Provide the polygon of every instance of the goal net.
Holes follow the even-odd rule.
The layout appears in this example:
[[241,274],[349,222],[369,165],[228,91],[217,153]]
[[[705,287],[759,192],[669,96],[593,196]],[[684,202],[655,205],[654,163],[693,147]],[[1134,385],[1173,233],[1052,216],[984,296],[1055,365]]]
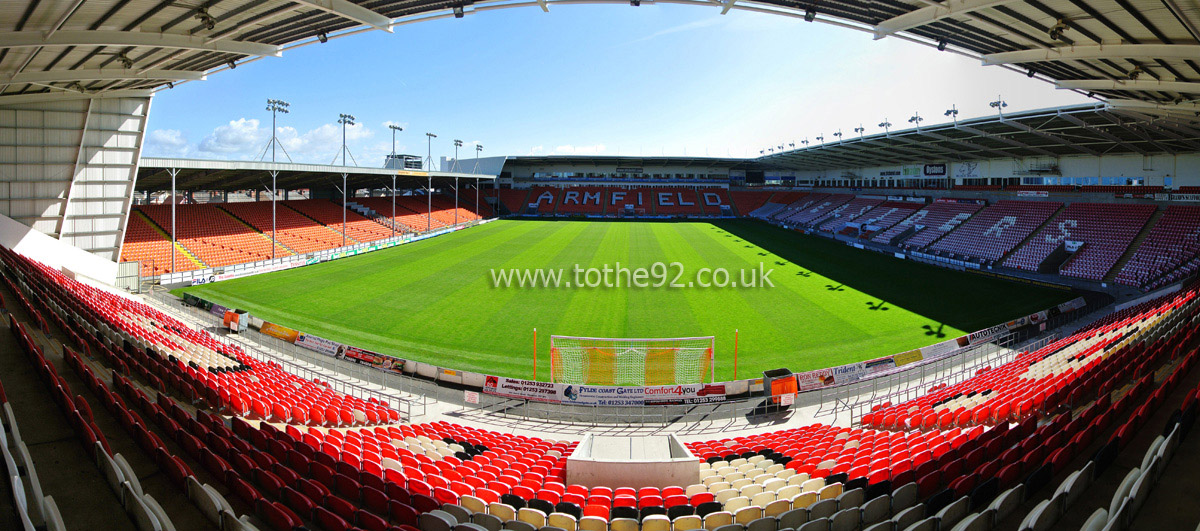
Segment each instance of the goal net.
[[619,386],[647,386],[702,383],[707,379],[711,382],[714,377],[714,340],[712,336],[704,337],[647,339],[591,338],[564,336],[551,336],[551,373],[553,382],[573,384]]

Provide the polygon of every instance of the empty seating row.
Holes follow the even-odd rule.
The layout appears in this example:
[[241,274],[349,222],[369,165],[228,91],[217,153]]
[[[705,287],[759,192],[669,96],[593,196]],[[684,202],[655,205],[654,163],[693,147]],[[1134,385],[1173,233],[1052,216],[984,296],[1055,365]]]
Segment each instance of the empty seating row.
[[159,231],[138,209],[134,209],[129,215],[123,243],[121,249],[120,262],[141,262],[141,275],[146,277],[164,274],[174,271],[188,271],[202,268],[203,264],[198,263],[177,249],[173,260],[172,255],[172,244],[167,234]]
[[391,229],[364,217],[344,207],[340,203],[319,199],[303,200],[284,201],[283,205],[337,231],[344,232],[347,237],[351,239],[347,244],[368,242],[387,238],[392,235]]
[[271,202],[242,202],[220,204],[221,208],[269,237],[273,230],[276,240],[296,252],[301,254],[338,247],[344,243],[340,233],[278,203],[273,214]]
[[954,229],[974,215],[982,206],[976,203],[942,202],[935,202],[919,210],[890,228],[873,236],[872,241],[887,244],[911,229],[912,233],[898,243],[904,247],[914,249],[921,249]]
[[[269,237],[253,229],[214,204],[184,204],[175,206],[177,241],[209,267],[218,267],[288,256],[293,254],[283,247],[276,245],[272,254],[273,245]],[[143,205],[136,208],[169,233],[171,226],[171,205]]]

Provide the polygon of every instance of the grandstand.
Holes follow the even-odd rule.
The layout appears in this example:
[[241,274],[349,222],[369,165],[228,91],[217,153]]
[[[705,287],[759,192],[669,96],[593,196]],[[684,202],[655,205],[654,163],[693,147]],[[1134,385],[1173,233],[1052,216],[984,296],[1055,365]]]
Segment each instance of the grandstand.
[[[1096,100],[1073,106],[996,113],[935,123],[824,143],[778,144],[760,157],[500,156],[424,167],[419,157],[392,153],[383,167],[142,157],[154,94],[311,44],[504,8],[559,9],[576,2],[373,0],[75,1],[18,0],[0,8],[0,182],[0,304],[7,322],[0,357],[0,448],[6,473],[3,529],[493,531],[917,531],[1195,529],[1200,513],[1189,493],[1198,469],[1195,423],[1200,373],[1193,370],[1200,347],[1200,206],[1200,21],[1193,1],[1043,2],[721,2],[720,10],[789,16],[968,57]],[[480,267],[600,265],[611,257],[713,271],[748,265],[771,266],[782,289],[664,284],[651,288],[503,289],[486,283]],[[578,385],[546,380],[547,338],[600,334],[625,334],[602,341],[623,347],[570,361],[669,385]],[[664,337],[638,336],[648,326]]]

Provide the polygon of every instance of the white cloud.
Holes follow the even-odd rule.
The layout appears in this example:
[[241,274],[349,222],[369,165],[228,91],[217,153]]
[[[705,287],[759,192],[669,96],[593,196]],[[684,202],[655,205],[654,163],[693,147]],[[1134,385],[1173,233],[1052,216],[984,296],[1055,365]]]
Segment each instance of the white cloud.
[[269,130],[260,128],[260,120],[254,119],[240,118],[218,127],[199,143],[199,148],[201,152],[231,156],[248,156],[257,152],[265,146],[270,134]]
[[530,148],[529,154],[531,155],[535,155],[539,154],[544,153],[545,149],[543,145],[537,145],[539,146],[534,146]]
[[184,157],[190,152],[190,146],[185,136],[181,131],[172,129],[158,129],[150,132],[145,141],[145,149],[148,155],[155,156]]

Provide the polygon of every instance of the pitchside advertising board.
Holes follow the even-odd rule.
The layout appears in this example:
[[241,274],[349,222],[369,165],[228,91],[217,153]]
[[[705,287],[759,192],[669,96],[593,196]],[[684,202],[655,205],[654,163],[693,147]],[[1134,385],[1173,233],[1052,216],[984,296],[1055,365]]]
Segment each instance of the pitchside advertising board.
[[724,384],[692,384],[657,386],[596,386],[543,382],[495,376],[486,376],[483,391],[487,394],[511,398],[553,403],[598,406],[628,406],[692,404],[726,401],[726,388]]

